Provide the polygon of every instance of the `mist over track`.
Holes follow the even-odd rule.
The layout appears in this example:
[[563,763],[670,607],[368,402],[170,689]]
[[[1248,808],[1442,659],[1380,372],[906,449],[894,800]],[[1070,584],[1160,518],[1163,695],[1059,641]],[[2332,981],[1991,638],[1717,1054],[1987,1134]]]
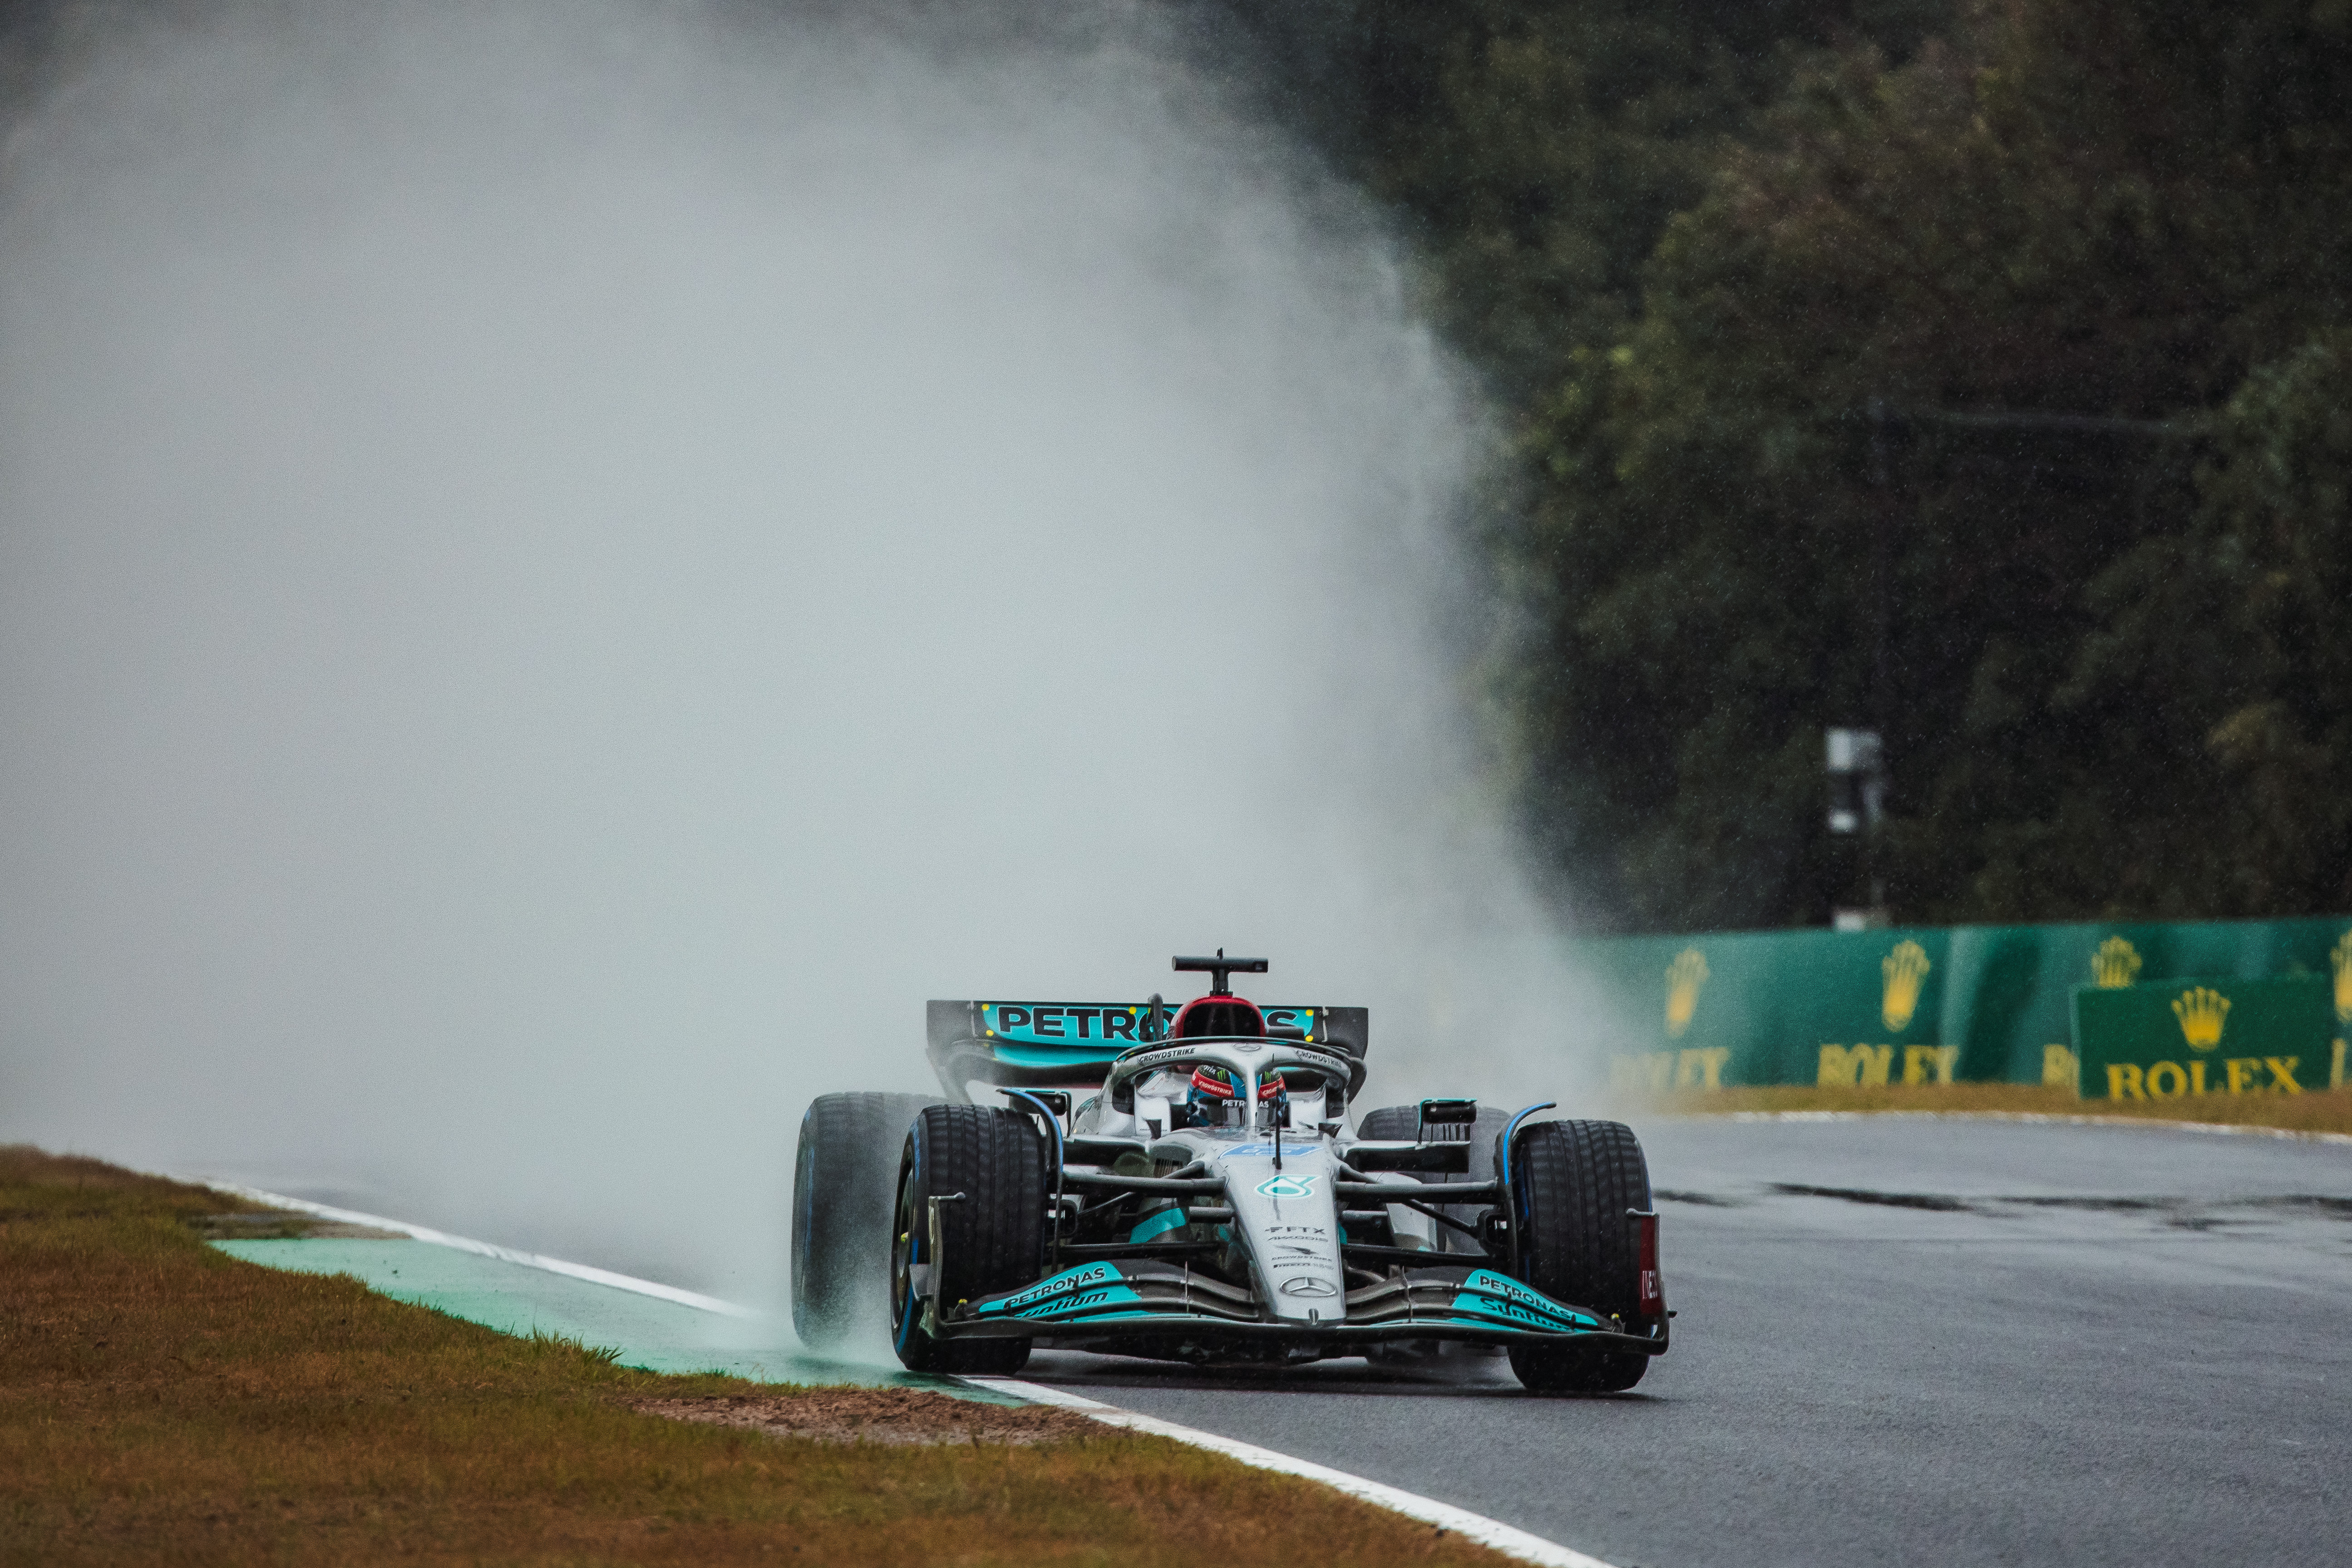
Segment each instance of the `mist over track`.
[[1591,1011],[1558,963],[1466,742],[1459,634],[1481,614],[1453,544],[1479,421],[1462,378],[1412,313],[1391,247],[1358,204],[1159,47],[1139,11],[1055,7],[1055,26],[943,40],[913,25],[759,21],[737,8],[503,0],[491,4],[236,5],[100,39],[16,127],[0,206],[0,1136],[239,1177],[743,1298],[773,1300],[793,1126],[815,1091],[923,1088],[919,1005],[931,994],[1142,994],[1173,950],[1218,943],[1274,957],[1269,995],[1371,1005],[1381,1094],[1549,1090]]

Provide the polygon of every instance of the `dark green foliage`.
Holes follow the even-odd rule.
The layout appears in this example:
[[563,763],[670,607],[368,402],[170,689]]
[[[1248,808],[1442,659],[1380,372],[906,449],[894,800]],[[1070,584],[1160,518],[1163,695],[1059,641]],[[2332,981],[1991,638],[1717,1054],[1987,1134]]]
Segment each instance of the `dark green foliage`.
[[1867,38],[1898,54],[1907,52],[1946,10],[1946,0],[1706,0],[1679,5],[1525,0],[1233,0],[1232,11],[1257,36],[1289,89],[1282,105],[1401,215],[1430,263],[1426,276],[1440,312],[1507,400],[1522,403],[1559,380],[1578,345],[1611,342],[1638,312],[1641,267],[1668,218],[1700,196],[1719,148],[1777,97],[1798,58],[1836,40]]
[[1367,47],[1372,104],[1357,153],[1423,233],[1440,298],[1512,416],[1521,468],[1495,510],[1501,574],[1529,630],[1501,663],[1529,816],[1592,924],[1663,927],[1816,921],[1862,892],[1852,847],[1822,833],[1822,728],[1883,721],[1896,785],[1881,862],[1896,908],[1919,919],[2292,912],[2352,902],[2352,811],[2343,804],[2352,684],[2328,629],[2347,605],[2344,289],[2352,261],[2352,6],[2025,0],[1936,17],[1768,7],[1459,4],[1360,11],[1372,37],[1411,38],[1405,64]]
[[[2112,751],[2139,745],[2158,784],[2143,792],[2145,816],[2171,826],[2172,852],[2164,863],[2126,865],[2127,893],[2152,905],[2234,913],[2345,909],[2352,894],[2352,653],[2342,633],[2352,589],[2352,334],[2334,327],[2255,370],[2221,415],[2200,487],[2202,503],[2192,529],[2148,539],[2092,581],[2087,598],[2099,619],[2055,699],[2067,710],[2101,714]],[[2116,719],[2140,713],[2161,716],[2160,723]]]

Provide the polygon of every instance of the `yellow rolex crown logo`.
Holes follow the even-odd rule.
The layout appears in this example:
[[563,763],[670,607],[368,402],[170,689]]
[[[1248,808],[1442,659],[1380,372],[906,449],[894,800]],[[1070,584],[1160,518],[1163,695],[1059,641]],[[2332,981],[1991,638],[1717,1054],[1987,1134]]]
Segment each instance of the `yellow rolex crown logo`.
[[1897,944],[1881,963],[1885,984],[1882,1010],[1883,1019],[1890,1029],[1900,1031],[1908,1026],[1916,1011],[1924,979],[1932,965],[1926,952],[1916,942],[1906,941]]
[[2335,1011],[2340,1023],[2352,1024],[2352,931],[2347,931],[2332,951],[2331,961],[2333,970]]
[[2225,1027],[2226,1016],[2231,1005],[2230,1000],[2210,988],[2197,987],[2184,993],[2171,1004],[2187,1044],[2196,1051],[2211,1051],[2219,1046]]
[[2144,963],[2130,942],[2120,936],[2112,936],[2102,943],[2091,961],[2096,985],[2103,988],[2120,988],[2133,984]]
[[1669,1037],[1679,1038],[1686,1032],[1694,1016],[1700,989],[1708,976],[1707,963],[1699,950],[1692,947],[1679,953],[1666,970],[1665,1028]]

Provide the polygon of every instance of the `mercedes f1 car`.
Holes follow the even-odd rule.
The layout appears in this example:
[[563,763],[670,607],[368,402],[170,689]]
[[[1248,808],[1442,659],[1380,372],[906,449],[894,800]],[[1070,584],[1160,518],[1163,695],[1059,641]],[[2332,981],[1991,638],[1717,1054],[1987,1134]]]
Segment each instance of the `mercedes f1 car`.
[[1669,1339],[1645,1161],[1633,1131],[1615,1121],[1535,1120],[1549,1103],[1505,1115],[1462,1099],[1352,1113],[1365,1074],[1368,1020],[1363,1008],[1257,1005],[1230,991],[1229,975],[1268,968],[1220,952],[1213,958],[1176,958],[1174,970],[1211,975],[1209,994],[1171,1009],[1157,994],[1138,1005],[957,1001],[929,1004],[929,1055],[947,1097],[845,1093],[819,1097],[803,1118],[797,1153],[792,1265],[795,1329],[812,1348],[841,1351],[884,1327],[902,1364],[919,1372],[1018,1372],[1035,1344],[1198,1363],[1301,1363],[1336,1356],[1417,1357],[1461,1346],[1502,1348],[1523,1384],[1540,1392],[1612,1392],[1633,1387]]

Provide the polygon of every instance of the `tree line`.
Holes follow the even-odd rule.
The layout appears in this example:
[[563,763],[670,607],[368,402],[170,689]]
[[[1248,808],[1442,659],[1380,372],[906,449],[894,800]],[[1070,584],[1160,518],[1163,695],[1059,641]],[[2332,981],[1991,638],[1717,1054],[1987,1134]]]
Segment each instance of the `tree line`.
[[2352,910],[2352,0],[1700,0],[1634,5],[1613,0],[1234,0],[1276,67],[1286,109],[1410,236],[1431,305],[1485,378],[1508,440],[1477,522],[1502,590],[1490,669],[1510,777],[1546,866],[1591,929],[1645,930],[1812,923],[1861,897],[1856,843],[1824,827],[1823,729],[1884,727],[1889,816],[1874,853],[1895,915],[1916,921],[2210,917]]

